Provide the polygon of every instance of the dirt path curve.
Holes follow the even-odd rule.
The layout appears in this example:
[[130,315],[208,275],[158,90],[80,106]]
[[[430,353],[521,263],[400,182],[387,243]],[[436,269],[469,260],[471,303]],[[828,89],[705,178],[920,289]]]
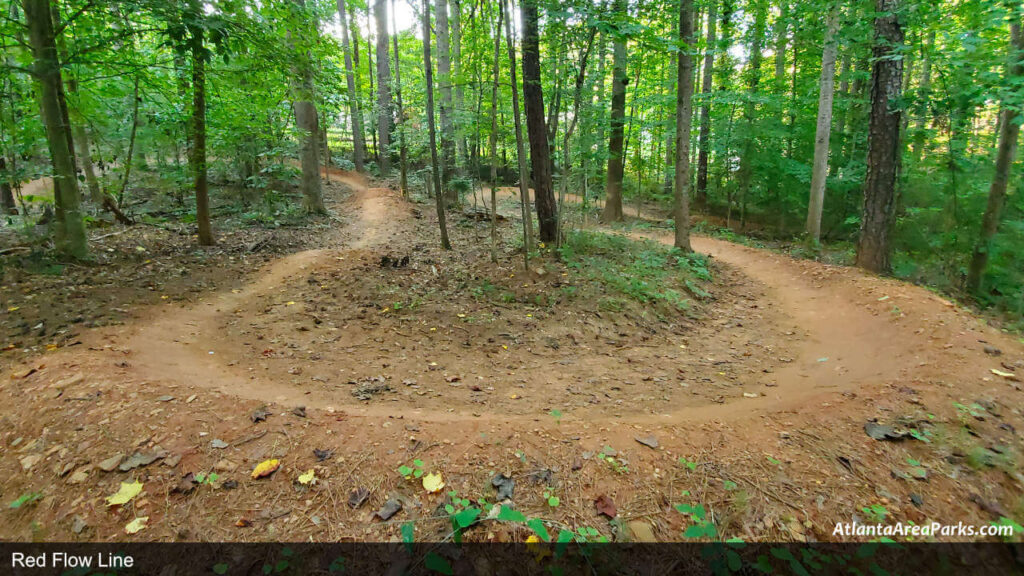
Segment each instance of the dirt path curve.
[[[639,414],[627,418],[633,422],[664,424],[682,421],[752,421],[752,415],[805,410],[810,406],[828,405],[828,398],[866,386],[908,382],[973,382],[992,377],[988,370],[995,366],[982,350],[982,341],[1007,350],[1021,350],[1021,345],[925,289],[894,280],[872,276],[852,268],[830,266],[705,237],[693,237],[693,248],[743,272],[762,287],[762,307],[772,307],[782,319],[781,329],[792,336],[796,352],[793,358],[780,358],[783,367],[765,375],[763,385],[752,390],[761,396],[708,406],[671,408],[656,416]],[[370,187],[361,176],[334,170],[330,177],[351,187],[354,195],[346,202],[347,225],[333,230],[323,249],[305,251],[271,262],[243,289],[223,293],[185,309],[170,310],[135,328],[130,338],[134,372],[144,380],[174,384],[186,383],[215,389],[244,398],[325,408],[342,408],[366,416],[390,414],[391,407],[355,404],[347,394],[326,390],[310,390],[263,377],[252,368],[229,362],[240,343],[223,341],[223,321],[263,296],[288,290],[287,286],[322,263],[344,259],[347,252],[381,249],[407,224],[411,207],[390,190]],[[447,421],[479,418],[473,415],[413,409],[418,419]],[[672,242],[667,233],[633,232],[663,242]]]
[[228,363],[218,351],[224,352],[227,345],[220,337],[222,319],[259,297],[284,288],[293,279],[316,267],[318,263],[333,259],[352,250],[374,249],[386,244],[389,236],[405,224],[400,211],[391,208],[400,201],[386,188],[367,188],[367,181],[362,175],[332,169],[330,178],[352,188],[352,197],[346,201],[347,211],[354,207],[354,213],[343,229],[332,227],[329,237],[325,240],[326,248],[303,251],[269,262],[245,288],[219,294],[186,309],[174,309],[161,313],[150,322],[140,325],[129,338],[133,358],[132,365],[139,377],[149,381],[192,384],[217,389],[242,397],[261,400],[299,401],[303,399],[303,392],[252,377],[245,368]]

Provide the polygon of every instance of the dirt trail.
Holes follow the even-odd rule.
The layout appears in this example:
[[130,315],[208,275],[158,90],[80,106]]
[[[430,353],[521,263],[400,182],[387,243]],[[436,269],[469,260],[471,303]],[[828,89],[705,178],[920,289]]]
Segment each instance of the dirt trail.
[[352,189],[353,195],[349,203],[357,207],[357,211],[344,230],[333,229],[333,235],[324,242],[329,248],[302,251],[271,262],[246,287],[221,294],[189,308],[167,310],[150,322],[137,327],[127,340],[131,348],[133,369],[142,380],[172,384],[191,384],[220,390],[243,398],[327,407],[337,404],[336,399],[321,395],[306,395],[303,391],[255,377],[248,370],[222,359],[231,352],[230,343],[224,341],[221,332],[221,320],[262,296],[286,289],[289,283],[326,261],[343,260],[351,252],[382,247],[403,224],[408,207],[397,206],[400,202],[387,188],[368,188],[366,180],[361,175],[332,170],[331,179],[345,184]]
[[[794,358],[779,358],[784,364],[765,378],[764,396],[755,401],[736,401],[706,406],[677,406],[654,415],[635,414],[630,420],[639,423],[669,423],[681,421],[746,420],[757,414],[795,410],[866,384],[887,384],[907,379],[920,380],[978,379],[987,375],[988,363],[977,341],[987,341],[1007,350],[1020,345],[922,288],[865,274],[855,269],[827,266],[711,238],[694,237],[694,248],[742,271],[762,287],[764,304],[785,320],[784,332],[793,336],[797,346]],[[336,263],[356,254],[385,247],[407,223],[411,207],[386,188],[369,188],[363,177],[333,170],[331,177],[350,186],[354,193],[350,203],[357,208],[345,227],[326,241],[329,248],[301,252],[272,262],[245,288],[223,294],[185,310],[170,310],[138,328],[129,340],[138,377],[153,382],[196,384],[254,400],[298,404],[327,409],[343,408],[362,415],[383,416],[393,413],[393,406],[355,403],[348,394],[328,389],[309,389],[270,379],[227,359],[235,357],[241,343],[228,341],[222,336],[224,320],[232,315],[242,318],[242,309],[275,292],[286,293],[288,285],[325,263]],[[464,414],[413,408],[416,417],[426,420],[475,420],[488,414]],[[632,233],[670,243],[666,234]],[[502,420],[515,420],[516,416],[500,415]]]

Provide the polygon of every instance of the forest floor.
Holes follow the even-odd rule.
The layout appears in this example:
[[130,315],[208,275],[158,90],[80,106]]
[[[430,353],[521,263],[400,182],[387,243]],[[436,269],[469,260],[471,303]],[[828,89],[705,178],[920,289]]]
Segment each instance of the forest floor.
[[[580,273],[549,254],[533,260],[527,273],[515,248],[518,206],[503,194],[499,263],[490,263],[488,223],[452,213],[453,252],[439,250],[432,203],[409,203],[393,190],[338,171],[327,188],[331,217],[302,228],[222,232],[217,249],[196,250],[190,236],[147,226],[96,234],[97,265],[64,268],[59,276],[8,265],[4,282],[0,398],[0,494],[6,506],[0,538],[13,540],[278,541],[394,540],[410,522],[419,541],[451,537],[450,513],[496,500],[496,487],[513,488],[514,509],[556,531],[562,528],[618,540],[678,540],[697,519],[674,506],[702,504],[722,538],[769,541],[830,541],[837,522],[937,522],[982,525],[1008,518],[1023,521],[1024,344],[986,325],[967,311],[918,286],[710,238],[694,237],[694,249],[712,256],[712,281],[689,310],[666,313],[573,294]],[[521,542],[533,533],[525,524],[487,520],[469,526],[465,539]],[[611,232],[671,243],[671,232],[636,227]],[[122,506],[108,506],[105,499],[136,480],[143,490]],[[434,494],[426,490],[419,472],[440,474],[446,486]],[[275,458],[281,467],[269,477],[253,478],[254,467]],[[143,516],[147,527],[129,536],[125,527]]]

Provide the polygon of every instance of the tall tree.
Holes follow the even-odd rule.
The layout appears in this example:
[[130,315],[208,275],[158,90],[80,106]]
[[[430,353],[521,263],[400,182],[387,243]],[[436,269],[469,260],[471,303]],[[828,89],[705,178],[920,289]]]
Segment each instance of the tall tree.
[[437,37],[439,85],[441,96],[440,109],[441,131],[442,165],[442,181],[446,200],[451,206],[459,202],[458,191],[449,184],[455,173],[455,130],[453,116],[453,102],[448,4],[448,0],[436,0],[435,4],[436,12],[435,28]]
[[406,113],[403,102],[401,83],[401,61],[398,38],[399,34],[395,19],[394,0],[392,0],[391,11],[392,24],[394,33],[392,37],[395,61],[395,92],[398,109],[398,126],[396,126],[399,142],[400,168],[400,189],[404,198],[409,199],[408,184],[408,151],[406,129]]
[[626,66],[626,37],[622,28],[622,23],[628,16],[627,0],[616,0],[613,9],[620,28],[615,31],[613,42],[613,74],[610,119],[610,132],[608,144],[608,159],[605,204],[601,220],[606,223],[623,220],[622,193],[625,160],[624,139],[626,88],[628,81]]
[[196,214],[199,244],[206,246],[214,245],[215,241],[210,220],[208,185],[206,114],[206,65],[208,57],[208,51],[205,45],[205,30],[203,26],[203,20],[205,16],[204,8],[200,0],[189,0],[189,18],[192,22],[189,48],[192,64],[192,83],[193,95],[191,121],[191,128],[193,144],[189,160],[196,198]]
[[979,239],[974,248],[968,271],[966,289],[972,293],[978,293],[982,286],[982,281],[988,261],[993,239],[997,234],[1006,201],[1009,174],[1016,155],[1020,131],[1021,84],[1024,80],[1024,35],[1021,22],[1021,3],[1017,0],[1008,0],[1006,3],[1011,17],[1010,27],[1011,39],[1005,83],[1013,87],[1003,99],[999,125],[1000,129],[994,173],[990,187]]
[[904,37],[900,16],[901,0],[876,0],[875,35],[873,50],[873,63],[867,162],[863,192],[864,196],[860,231],[856,260],[858,266],[877,273],[888,273],[891,269],[891,230],[894,216],[895,192],[900,152],[901,111],[899,101],[901,95],[903,64],[899,56]]
[[912,150],[913,154],[913,162],[915,166],[919,164],[922,158],[926,142],[928,116],[927,112],[928,104],[931,98],[932,70],[932,53],[935,43],[936,31],[930,30],[922,50],[922,66],[920,82],[918,88],[921,98],[925,104],[921,106],[916,116]]
[[497,153],[498,131],[498,96],[499,90],[500,68],[501,30],[504,17],[504,10],[500,9],[497,16],[497,23],[494,30],[494,50],[492,76],[490,123],[489,145],[490,167],[490,188],[491,258],[492,262],[497,263],[497,197],[499,157]]
[[692,113],[692,97],[694,90],[694,59],[693,0],[680,0],[679,25],[679,50],[677,79],[675,165],[675,198],[674,215],[675,225],[674,246],[685,252],[692,251],[689,235],[690,221],[689,199],[691,186],[690,169],[690,160]]
[[34,74],[39,86],[40,109],[53,168],[53,178],[55,191],[56,233],[57,246],[60,251],[74,258],[83,259],[89,255],[84,220],[80,208],[80,198],[73,154],[72,138],[66,110],[63,103],[61,66],[55,41],[55,32],[48,0],[21,0],[29,32],[29,39],[34,58]]
[[465,99],[465,91],[462,79],[463,69],[462,47],[463,41],[461,0],[450,0],[451,48],[451,54],[454,91],[453,116],[457,151],[457,162],[461,162],[464,166],[468,166],[467,141],[464,124],[461,120],[464,111]]
[[422,28],[426,102],[431,165],[431,175],[435,192],[435,203],[439,225],[442,246],[446,251],[451,249],[447,228],[445,202],[442,191],[437,149],[436,126],[434,110],[433,74],[431,54],[430,11],[430,0],[423,0]]
[[556,243],[558,232],[558,213],[553,191],[550,148],[545,118],[541,78],[537,0],[523,0],[521,4],[521,15],[524,27],[523,44],[523,93],[530,149],[530,156],[533,173],[533,184],[539,231],[539,237],[542,242]]
[[[294,56],[295,68],[295,77],[292,84],[293,105],[300,142],[301,186],[303,197],[303,207],[309,213],[322,214],[326,211],[323,201],[319,165],[319,153],[320,145],[318,113],[314,101],[313,61],[310,51],[304,48],[299,48]],[[316,34],[316,26],[313,15],[307,11],[305,0],[294,0],[298,26],[299,44],[307,43],[310,37]]]
[[821,223],[828,172],[828,164],[835,83],[835,68],[838,49],[837,36],[839,20],[838,4],[833,1],[829,7],[822,59],[817,122],[814,149],[814,153],[806,230],[810,242],[816,246],[820,241]]
[[705,210],[707,205],[708,168],[710,153],[711,121],[711,106],[712,102],[714,66],[716,51],[716,29],[718,14],[718,0],[711,0],[709,4],[707,22],[706,48],[703,67],[703,75],[698,143],[698,162],[695,201],[698,210]]
[[741,229],[745,228],[747,212],[747,203],[753,177],[753,165],[756,140],[753,133],[755,121],[758,89],[760,81],[760,70],[763,58],[762,47],[764,39],[768,4],[767,0],[751,0],[750,4],[754,14],[754,23],[751,31],[750,48],[747,72],[747,92],[744,110],[744,119],[746,130],[743,139],[743,145],[739,169],[737,175],[737,186],[740,204]]
[[376,19],[377,37],[377,80],[378,84],[377,97],[378,138],[379,144],[379,168],[382,175],[387,174],[390,170],[390,147],[393,122],[391,91],[391,76],[389,62],[389,38],[387,16],[387,0],[376,0],[374,10]]
[[518,90],[516,54],[511,26],[511,9],[506,9],[505,0],[499,0],[503,12],[504,12],[506,44],[509,57],[512,100],[519,180],[519,184],[524,238],[524,267],[529,268],[529,255],[533,245],[533,226],[530,212],[529,179],[529,173],[523,133]]
[[343,51],[344,51],[345,72],[347,92],[346,98],[348,103],[350,123],[353,142],[353,163],[357,171],[363,171],[366,153],[362,122],[362,114],[360,109],[359,100],[355,79],[355,70],[353,64],[353,55],[350,40],[348,17],[347,9],[345,0],[337,0]]

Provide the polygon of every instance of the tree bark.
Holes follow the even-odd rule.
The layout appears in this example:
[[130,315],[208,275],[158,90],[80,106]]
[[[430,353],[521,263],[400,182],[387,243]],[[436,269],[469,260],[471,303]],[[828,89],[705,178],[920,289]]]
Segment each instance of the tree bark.
[[[982,287],[982,282],[987,265],[993,240],[997,233],[1006,201],[1009,174],[1015,158],[1020,131],[1019,110],[1015,102],[1004,102],[1001,113],[999,140],[994,173],[985,210],[979,239],[974,249],[968,271],[966,288],[971,293],[979,293]],[[1010,60],[1007,67],[1006,84],[1018,85],[1024,76],[1024,35],[1021,22],[1020,2],[1016,0],[1006,2],[1012,18],[1010,25],[1011,35]]]
[[521,4],[521,14],[524,28],[523,47],[523,91],[530,150],[531,165],[533,170],[533,184],[538,222],[540,241],[549,243],[556,242],[558,230],[558,214],[553,191],[552,182],[550,147],[546,127],[541,79],[537,0],[523,0]]
[[398,123],[396,130],[398,134],[400,154],[400,189],[404,198],[409,199],[408,182],[408,148],[406,140],[406,118],[401,89],[400,62],[400,56],[397,25],[395,23],[395,17],[394,0],[392,0],[391,10],[392,24],[394,31],[392,38],[395,62],[395,92],[398,109]]
[[[202,29],[197,27],[191,39],[191,54],[193,69],[192,137],[193,145],[190,157],[190,165],[193,177],[197,208],[196,213],[198,232],[199,245],[210,246],[215,244],[210,218],[208,191],[207,157],[206,150],[206,73],[205,69],[206,57],[204,33]],[[191,7],[197,16],[202,14],[199,0],[191,0]]]
[[434,188],[435,203],[439,226],[442,246],[446,251],[451,249],[447,228],[445,206],[445,201],[441,187],[441,181],[437,149],[436,126],[434,110],[433,72],[431,56],[430,11],[430,0],[423,0],[422,30],[423,36],[423,47],[426,101],[431,163],[432,180]]
[[828,165],[835,82],[835,67],[838,49],[837,38],[839,19],[839,7],[834,1],[829,9],[822,59],[818,111],[811,182],[806,230],[809,240],[816,246],[820,241],[821,223],[828,171]]
[[[303,196],[303,206],[306,212],[312,214],[322,214],[326,212],[322,195],[319,154],[320,144],[318,113],[314,103],[314,85],[311,55],[307,50],[300,50],[294,55],[295,77],[292,83],[293,106],[300,143],[301,189]],[[306,13],[306,0],[293,0],[295,7],[299,13],[299,21],[303,23],[302,28],[296,32],[303,35],[315,34],[316,26],[306,19],[313,17]]]
[[674,246],[687,253],[692,251],[689,234],[690,224],[689,198],[691,185],[690,170],[690,152],[692,117],[692,97],[694,89],[694,67],[693,46],[695,42],[693,26],[693,0],[681,0],[679,18],[679,39],[684,44],[678,58],[678,81],[676,106],[675,179],[675,196],[674,215],[675,225]]
[[700,124],[698,140],[698,162],[695,201],[698,210],[706,211],[707,202],[708,169],[710,150],[711,124],[711,99],[713,91],[713,78],[716,47],[716,33],[718,0],[711,0],[709,8],[707,29],[702,88],[702,104],[700,114]]
[[494,36],[494,52],[492,76],[491,104],[489,146],[489,153],[491,161],[490,174],[491,247],[490,254],[493,263],[497,263],[497,187],[499,159],[497,153],[498,129],[498,97],[499,89],[501,29],[504,17],[504,10],[499,10]]
[[374,10],[376,19],[377,35],[377,80],[378,84],[377,97],[379,161],[379,168],[382,175],[386,175],[390,170],[391,165],[390,148],[393,119],[391,95],[391,75],[389,61],[389,39],[387,19],[387,0],[376,0]]
[[462,33],[461,0],[450,0],[451,48],[451,56],[453,72],[452,82],[454,86],[454,93],[453,116],[457,151],[456,164],[460,163],[464,168],[469,166],[466,137],[464,124],[460,118],[464,111],[464,103],[465,99],[462,78]]
[[444,194],[449,206],[457,205],[460,200],[457,190],[449,186],[455,172],[455,132],[452,109],[453,103],[448,7],[448,0],[436,0],[435,31],[436,29],[438,56],[438,79],[441,96],[440,109],[441,131],[442,165],[442,183],[444,187]]
[[[624,173],[624,160],[625,156],[624,141],[626,86],[629,81],[626,68],[627,64],[626,40],[621,31],[616,31],[613,43],[613,78],[609,127],[608,156],[605,204],[601,219],[605,223],[623,220],[622,197],[622,189]],[[621,19],[626,16],[628,8],[625,0],[616,0],[614,9]]]
[[357,171],[363,171],[366,153],[363,132],[361,113],[355,79],[352,53],[349,36],[349,28],[346,4],[345,0],[337,0],[337,4],[340,21],[346,75],[347,96],[353,141],[353,163]]
[[511,27],[511,9],[506,10],[505,0],[499,0],[502,10],[507,11],[505,15],[505,26],[507,49],[509,55],[512,101],[516,142],[522,217],[524,232],[524,267],[529,269],[529,255],[533,245],[533,225],[530,211],[529,180],[529,173],[523,135],[519,98],[518,94],[517,67],[514,42]]
[[61,67],[55,42],[55,34],[48,0],[22,0],[22,5],[25,13],[34,60],[35,75],[39,85],[40,108],[53,168],[57,222],[56,239],[58,250],[73,258],[84,259],[89,255],[84,220],[81,212],[78,186],[72,151],[70,126],[61,101],[62,86]]
[[0,175],[3,179],[0,182],[0,210],[2,214],[11,215],[17,215],[18,211],[16,206],[11,183],[11,179],[6,175],[7,165],[6,157],[0,156]]
[[898,104],[901,94],[903,65],[897,54],[903,43],[904,37],[898,13],[901,7],[901,0],[876,0],[875,34],[867,160],[861,226],[857,250],[856,265],[877,273],[891,272],[891,251],[890,236],[894,215],[896,183],[900,152],[901,111]]
[[137,74],[134,79],[133,104],[132,124],[129,137],[129,142],[125,160],[125,167],[122,181],[117,198],[117,207],[123,206],[124,198],[130,179],[136,141],[137,131],[139,120],[138,116],[140,99],[139,94],[139,78]]

